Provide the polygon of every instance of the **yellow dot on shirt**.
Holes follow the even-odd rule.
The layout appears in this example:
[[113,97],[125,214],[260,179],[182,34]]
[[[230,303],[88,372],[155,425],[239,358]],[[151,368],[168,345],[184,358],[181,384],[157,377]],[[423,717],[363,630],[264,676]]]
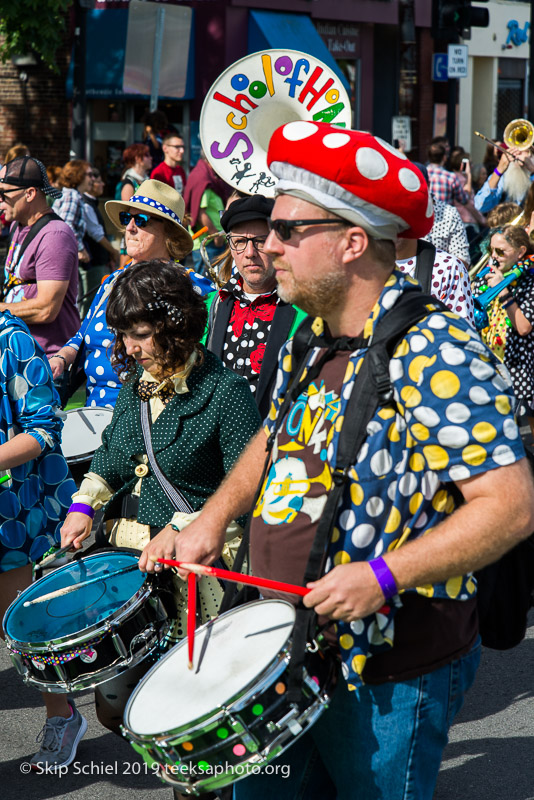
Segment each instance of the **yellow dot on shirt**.
[[440,370],[431,376],[430,385],[431,389],[434,395],[441,399],[448,399],[456,395],[460,388],[460,380],[456,374],[449,370]]
[[473,427],[472,432],[474,438],[478,441],[482,443],[487,443],[493,441],[497,435],[497,431],[494,426],[487,422],[479,422]]
[[354,366],[353,362],[349,360],[348,362],[343,380],[343,384],[349,381],[352,377],[354,370]]
[[388,430],[388,439],[392,442],[400,442],[400,435],[396,425],[396,422],[392,422]]
[[425,356],[416,356],[410,363],[408,370],[409,377],[414,383],[418,382],[424,369],[427,367],[432,366],[435,362],[437,357],[435,355],[431,357]]
[[367,658],[364,654],[358,654],[353,657],[352,662],[352,667],[355,672],[359,675],[361,675],[364,669]]
[[344,634],[339,637],[339,643],[342,649],[349,650],[353,647],[354,643],[353,637],[349,634]]
[[406,407],[409,408],[420,405],[422,398],[420,391],[414,387],[410,386],[404,386],[401,390],[400,395]]
[[377,415],[382,419],[385,420],[390,419],[395,416],[395,412],[393,408],[389,407],[384,407],[379,410]]
[[426,329],[422,329],[421,333],[432,343],[433,343],[435,338],[434,334],[431,330],[424,328]]
[[426,464],[424,457],[419,453],[414,453],[409,460],[409,466],[411,471],[417,472],[421,471],[425,468]]
[[427,597],[434,597],[434,587],[430,584],[426,584],[428,585],[424,585],[416,587],[416,591],[419,595]]
[[446,490],[439,490],[434,496],[432,500],[432,507],[438,512],[442,512],[446,509],[448,497],[448,494]]
[[440,446],[436,445],[431,445],[423,447],[423,453],[431,470],[436,470],[444,469],[449,464],[449,456],[446,450]]
[[420,507],[423,501],[423,496],[421,492],[416,492],[410,499],[409,506],[409,510],[412,515],[416,513]]
[[394,352],[393,356],[394,358],[406,356],[410,351],[409,345],[406,339],[403,339],[400,343]]
[[286,372],[291,372],[292,362],[292,356],[288,353],[284,358],[282,364],[282,369]]
[[419,423],[414,423],[410,428],[412,435],[419,441],[426,441],[429,437],[429,432],[427,427]]
[[505,395],[497,395],[495,399],[495,407],[498,412],[503,415],[508,415],[511,410],[511,405],[509,397]]
[[475,466],[481,465],[485,460],[487,456],[486,450],[481,445],[467,445],[462,451],[462,459],[468,464]]
[[360,484],[352,483],[350,487],[350,494],[352,503],[359,506],[362,502],[364,498],[364,492]]
[[335,554],[333,561],[335,566],[339,565],[349,563],[351,562],[351,558],[349,554],[345,551],[340,551]]
[[453,325],[449,325],[448,330],[449,335],[455,339],[459,341],[469,341],[470,337],[469,333]]
[[397,530],[401,522],[401,516],[398,508],[392,507],[385,526],[384,531],[386,533],[391,533]]
[[462,585],[463,580],[462,576],[459,576],[448,579],[445,585],[445,589],[448,596],[452,598],[456,598],[460,592]]
[[331,538],[331,542],[333,543],[338,541],[340,537],[340,533],[339,528],[335,527],[334,526]]

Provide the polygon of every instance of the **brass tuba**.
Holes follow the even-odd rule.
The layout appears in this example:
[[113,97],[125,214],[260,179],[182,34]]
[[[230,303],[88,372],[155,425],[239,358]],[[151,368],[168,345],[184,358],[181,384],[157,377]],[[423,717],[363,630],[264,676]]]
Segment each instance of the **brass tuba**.
[[522,150],[526,150],[530,148],[534,141],[534,125],[526,119],[518,118],[509,122],[504,131],[503,138],[504,142],[510,147],[514,147]]

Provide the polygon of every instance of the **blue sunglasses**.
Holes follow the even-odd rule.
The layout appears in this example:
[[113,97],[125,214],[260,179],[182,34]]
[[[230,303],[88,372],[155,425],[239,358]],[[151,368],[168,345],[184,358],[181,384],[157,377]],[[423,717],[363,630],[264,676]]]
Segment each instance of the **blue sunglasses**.
[[133,214],[124,210],[119,213],[119,220],[122,225],[127,226],[130,222],[133,219],[137,228],[143,228],[147,226],[150,221],[157,220],[159,219],[148,214],[142,213]]

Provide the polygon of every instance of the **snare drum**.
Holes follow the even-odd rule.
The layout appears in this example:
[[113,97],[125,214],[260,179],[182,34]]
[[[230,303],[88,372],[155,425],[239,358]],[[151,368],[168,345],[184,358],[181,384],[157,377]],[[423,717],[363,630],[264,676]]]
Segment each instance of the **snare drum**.
[[95,451],[101,444],[103,431],[111,421],[113,413],[112,409],[101,407],[83,407],[67,411],[62,434],[62,450],[68,465],[81,464],[89,465]]
[[[45,691],[63,693],[92,688],[138,663],[151,654],[158,654],[164,647],[171,624],[162,602],[154,590],[153,581],[136,568],[138,557],[127,552],[111,551],[93,555],[70,563],[37,581],[19,595],[7,610],[3,623],[7,645],[16,668],[25,682]],[[63,588],[100,577],[101,579],[62,596],[25,606],[26,602]],[[109,577],[105,577],[129,566],[131,570]]]
[[202,626],[196,631],[194,669],[188,670],[188,648],[185,640],[174,647],[151,669],[134,690],[125,709],[123,733],[135,749],[164,781],[185,792],[196,794],[230,784],[265,765],[286,749],[317,720],[328,704],[337,673],[336,663],[319,650],[307,654],[299,700],[291,703],[288,698],[288,667],[296,609],[287,602],[280,600],[262,600],[239,607]]

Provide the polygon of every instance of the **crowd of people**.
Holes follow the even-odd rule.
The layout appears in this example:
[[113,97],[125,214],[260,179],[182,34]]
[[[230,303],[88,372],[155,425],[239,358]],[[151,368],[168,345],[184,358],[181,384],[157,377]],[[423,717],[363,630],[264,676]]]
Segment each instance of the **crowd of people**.
[[[188,176],[183,166],[184,141],[177,131],[147,124],[146,139],[124,150],[124,170],[113,197],[102,205],[103,176],[83,158],[49,170],[26,149],[7,154],[0,172],[0,207],[9,238],[0,311],[0,378],[4,413],[0,437],[0,515],[0,605],[3,611],[31,581],[32,567],[52,547],[81,552],[101,511],[98,544],[138,553],[140,571],[165,575],[162,558],[231,568],[242,539],[248,547],[246,562],[253,574],[310,588],[295,614],[306,630],[340,672],[330,704],[314,725],[276,759],[288,773],[252,775],[234,785],[235,800],[344,798],[399,800],[408,796],[431,800],[449,728],[476,673],[480,656],[474,572],[500,557],[534,530],[534,487],[517,421],[524,418],[534,432],[534,245],[531,238],[534,162],[529,151],[510,147],[491,168],[471,169],[468,153],[438,138],[429,145],[427,165],[413,161],[373,134],[296,121],[281,126],[271,138],[266,159],[278,182],[275,199],[231,191],[203,154]],[[113,416],[78,486],[61,451],[61,412],[79,375],[86,383],[85,406],[113,408]],[[69,695],[44,693],[47,717],[32,765],[56,768],[70,764],[88,725]],[[152,664],[146,661],[97,686],[94,693],[99,721],[117,734],[129,696]],[[391,319],[419,301],[420,317],[403,328],[387,352],[387,387],[373,385],[372,357]],[[187,597],[183,571],[172,575],[175,614],[168,646],[185,637]],[[217,616],[222,598],[220,583],[206,576],[198,582],[203,621]],[[476,240],[487,263],[472,283],[469,273]],[[366,421],[357,415],[370,395],[376,401]],[[199,231],[210,238],[201,253]],[[289,597],[264,589],[261,597]]]

